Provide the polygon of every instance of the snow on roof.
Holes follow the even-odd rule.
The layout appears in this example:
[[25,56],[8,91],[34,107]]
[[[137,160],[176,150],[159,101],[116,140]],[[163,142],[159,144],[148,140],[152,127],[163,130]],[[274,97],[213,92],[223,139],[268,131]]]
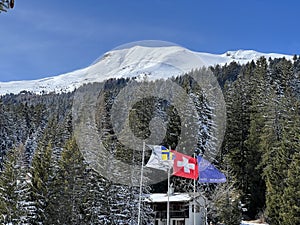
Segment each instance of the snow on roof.
[[[192,200],[192,196],[187,193],[174,193],[169,196],[169,202],[187,202],[191,200]],[[168,201],[168,197],[166,193],[153,193],[155,194],[151,194],[144,200],[147,202],[151,202],[155,203],[166,202]]]

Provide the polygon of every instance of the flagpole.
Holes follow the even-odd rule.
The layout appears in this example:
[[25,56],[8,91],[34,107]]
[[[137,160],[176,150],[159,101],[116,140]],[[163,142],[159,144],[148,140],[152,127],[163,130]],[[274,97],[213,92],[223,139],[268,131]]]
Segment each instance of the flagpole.
[[[194,198],[194,225],[196,225],[196,206],[195,208],[196,200],[195,202],[196,196],[196,184],[195,175],[196,171],[196,167],[195,165],[194,175],[194,179],[193,183],[194,187],[193,186]],[[194,157],[196,160],[196,154],[194,151]]]
[[143,142],[142,158],[141,172],[140,183],[139,198],[138,213],[138,225],[140,225],[141,209],[141,204],[142,194],[143,178],[144,161],[145,149],[145,142]]
[[170,215],[169,209],[170,207],[169,201],[170,193],[170,167],[169,165],[168,172],[168,185],[167,200],[167,225],[169,225]]
[[[170,206],[169,200],[170,196],[170,170],[171,168],[169,164],[168,171],[168,184],[167,199],[167,225],[169,225],[170,221],[170,208],[169,210]],[[169,145],[169,151],[171,151],[171,147]]]

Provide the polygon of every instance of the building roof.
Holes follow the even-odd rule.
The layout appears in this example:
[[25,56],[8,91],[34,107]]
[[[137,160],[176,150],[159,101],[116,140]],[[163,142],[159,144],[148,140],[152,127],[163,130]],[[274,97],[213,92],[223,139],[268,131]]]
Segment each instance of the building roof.
[[[174,193],[169,196],[169,202],[189,202],[191,199],[192,201],[192,196],[188,193]],[[168,201],[168,197],[166,193],[152,193],[154,194],[150,194],[145,200],[147,202],[160,203],[166,202]]]

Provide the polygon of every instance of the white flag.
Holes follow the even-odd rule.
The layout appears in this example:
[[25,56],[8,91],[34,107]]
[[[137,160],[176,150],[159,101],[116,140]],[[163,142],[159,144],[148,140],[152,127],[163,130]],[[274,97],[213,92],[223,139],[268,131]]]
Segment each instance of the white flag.
[[[163,146],[155,145],[150,145],[148,146],[152,149],[152,153],[150,157],[150,158],[145,166],[148,167],[157,169],[161,170],[166,171],[173,166],[173,161],[171,156],[171,160],[163,160],[166,159],[165,155],[168,154],[173,154],[168,149]],[[167,158],[169,158],[168,156]]]

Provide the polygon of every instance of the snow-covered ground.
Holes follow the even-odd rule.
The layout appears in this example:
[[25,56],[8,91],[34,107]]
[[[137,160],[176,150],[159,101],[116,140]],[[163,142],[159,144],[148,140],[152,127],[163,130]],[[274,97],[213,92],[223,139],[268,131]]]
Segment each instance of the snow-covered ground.
[[112,78],[147,76],[149,80],[158,79],[165,79],[169,77],[179,75],[192,69],[219,64],[222,65],[235,61],[242,64],[246,63],[252,60],[256,60],[262,56],[274,58],[286,57],[288,59],[292,59],[292,56],[273,53],[262,53],[251,50],[247,50],[229,51],[221,55],[199,52],[194,52],[178,46],[156,47],[132,46],[134,47],[115,50],[106,53],[97,61],[88,67],[64,74],[37,80],[25,81],[0,82],[0,95],[11,93],[17,94],[23,91],[28,91],[36,93],[61,92],[66,92],[71,91],[85,83],[100,82]]
[[266,223],[262,223],[258,220],[254,220],[256,221],[243,221],[242,220],[241,225],[269,225]]

